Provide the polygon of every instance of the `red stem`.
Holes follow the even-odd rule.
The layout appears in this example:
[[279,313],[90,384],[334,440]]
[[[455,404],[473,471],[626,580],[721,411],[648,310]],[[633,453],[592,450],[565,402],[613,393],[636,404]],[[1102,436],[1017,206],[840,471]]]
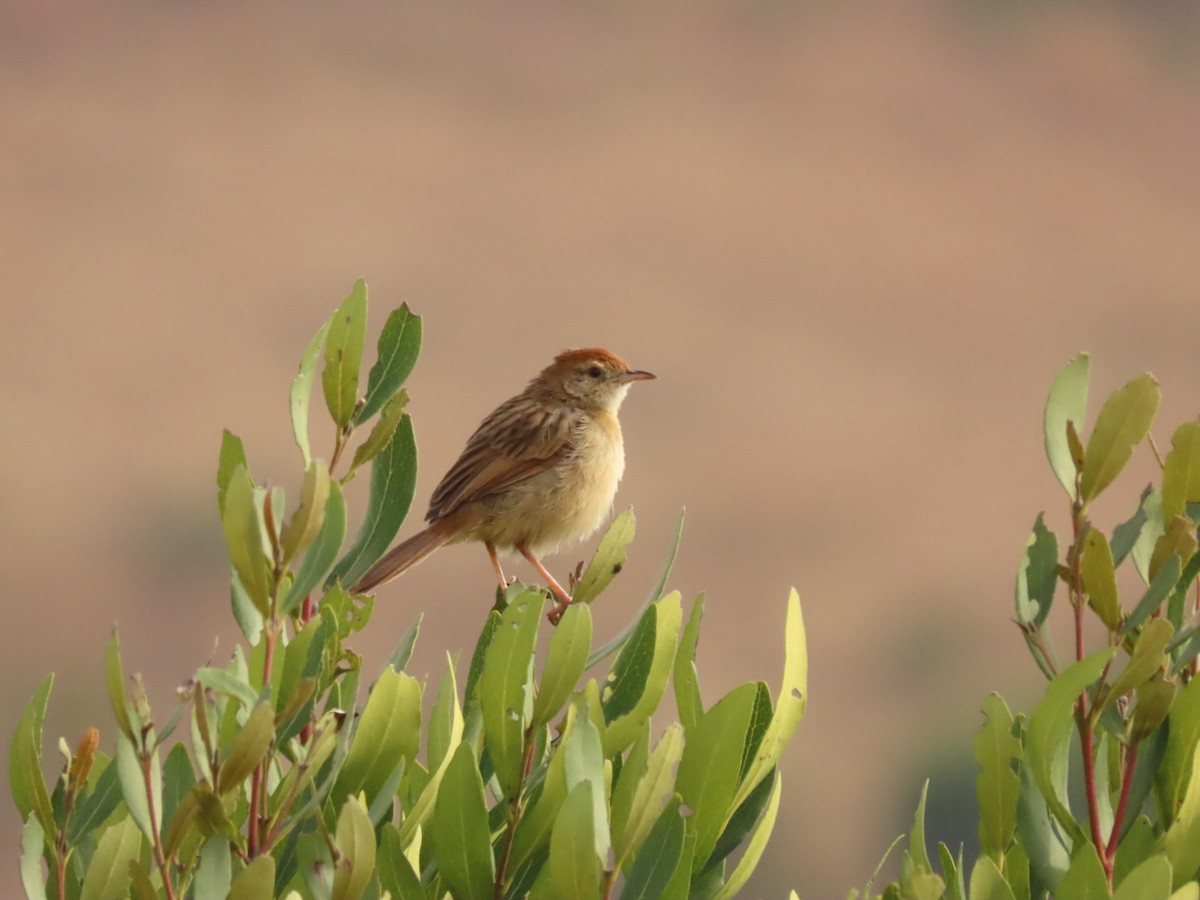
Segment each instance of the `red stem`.
[[1124,767],[1121,790],[1117,808],[1115,812],[1111,834],[1104,855],[1107,859],[1107,869],[1114,859],[1131,791],[1139,744],[1134,743],[1125,752]]
[[1100,829],[1093,742],[1092,732],[1087,720],[1085,702],[1085,695],[1081,694],[1076,711],[1080,735],[1087,803],[1092,841],[1101,860],[1107,879],[1111,884],[1113,869],[1112,859],[1108,856],[1104,840]]

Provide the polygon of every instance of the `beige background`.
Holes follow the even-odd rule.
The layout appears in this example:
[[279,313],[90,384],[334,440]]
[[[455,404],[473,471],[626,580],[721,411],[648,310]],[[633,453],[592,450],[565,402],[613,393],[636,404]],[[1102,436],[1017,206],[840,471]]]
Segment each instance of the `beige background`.
[[[972,840],[970,743],[988,690],[1028,710],[1039,681],[1009,620],[1014,565],[1037,511],[1061,527],[1063,498],[1041,455],[1040,408],[1053,373],[1080,348],[1094,353],[1094,398],[1150,368],[1166,389],[1158,441],[1198,408],[1197,336],[1200,332],[1200,113],[1196,17],[1189,4],[665,4],[477,5],[130,3],[8,3],[0,12],[0,270],[4,309],[0,377],[4,647],[0,703],[6,733],[43,672],[56,671],[46,748],[94,723],[113,739],[101,679],[104,639],[119,622],[127,666],[146,673],[164,719],[176,685],[207,659],[225,659],[234,638],[213,483],[221,427],[243,436],[256,476],[294,486],[299,463],[287,422],[287,388],[307,339],[360,274],[369,280],[376,329],[386,310],[406,300],[425,317],[426,349],[409,385],[422,459],[417,510],[478,419],[563,347],[603,343],[661,379],[635,388],[624,410],[629,466],[617,505],[636,505],[640,530],[631,563],[597,613],[601,634],[614,632],[651,583],[680,505],[689,511],[674,587],[709,594],[700,665],[706,700],[749,678],[778,684],[786,590],[801,590],[811,646],[811,711],[786,759],[783,819],[748,897],[832,897],[865,880],[932,775],[946,840]],[[359,647],[376,669],[416,612],[427,612],[414,672],[439,671],[443,648],[469,647],[488,604],[490,570],[482,550],[448,548],[389,589]],[[1102,524],[1120,519],[1151,469],[1143,452],[1140,473],[1095,506]],[[6,810],[1,840],[8,894],[15,894],[16,821]],[[552,562],[562,573],[591,548]]]

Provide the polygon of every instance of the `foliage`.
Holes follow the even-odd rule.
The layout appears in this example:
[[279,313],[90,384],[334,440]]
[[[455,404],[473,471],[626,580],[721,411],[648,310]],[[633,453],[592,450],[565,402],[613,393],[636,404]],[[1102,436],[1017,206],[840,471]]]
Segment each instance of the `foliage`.
[[[984,702],[985,724],[975,740],[981,854],[967,873],[962,856],[939,844],[937,873],[928,856],[923,832],[924,794],[900,865],[900,878],[881,894],[889,900],[1038,900],[1049,895],[1062,900],[1198,900],[1200,894],[1200,706],[1197,525],[1200,520],[1200,419],[1178,426],[1165,459],[1153,448],[1162,472],[1160,485],[1147,487],[1131,517],[1107,533],[1090,518],[1089,505],[1119,476],[1138,445],[1147,439],[1160,402],[1159,386],[1150,375],[1140,376],[1106,398],[1085,443],[1083,437],[1089,378],[1089,358],[1081,353],[1058,373],[1045,407],[1044,434],[1048,459],[1067,496],[1070,528],[1060,555],[1059,539],[1038,515],[1017,571],[1015,621],[1033,660],[1048,680],[1043,698],[1030,715],[1015,715],[996,693]],[[1060,593],[1065,592],[1073,637],[1066,653],[1051,638],[1049,613]],[[1082,800],[1068,796],[1070,768],[1082,786]],[[1121,566],[1137,573],[1119,577]]]
[[[306,349],[291,390],[291,419],[304,470],[300,498],[289,508],[283,491],[253,478],[241,439],[226,431],[219,451],[217,505],[229,549],[232,611],[245,638],[224,667],[203,667],[179,690],[179,703],[164,722],[153,714],[140,676],[127,680],[115,632],[108,644],[105,669],[116,732],[105,753],[97,729],[88,727],[52,786],[43,779],[42,730],[52,679],[38,687],[12,737],[10,770],[13,798],[24,823],[20,872],[28,898],[229,900],[278,897],[318,900],[484,898],[729,898],[753,872],[774,824],[782,782],[776,764],[804,714],[808,669],[799,601],[794,591],[787,603],[785,676],[774,700],[763,682],[745,684],[704,708],[694,663],[704,598],[693,602],[685,626],[680,594],[664,592],[680,535],[676,532],[661,576],[635,620],[616,639],[594,648],[592,608],[619,570],[635,527],[631,511],[617,517],[578,587],[580,596],[538,652],[546,592],[513,584],[484,618],[465,677],[451,653],[436,685],[406,672],[420,620],[403,636],[384,671],[368,675],[348,642],[371,621],[372,599],[345,591],[389,546],[410,509],[417,457],[403,386],[419,355],[422,321],[404,306],[391,312],[379,336],[376,361],[360,387],[367,309],[366,287],[360,280]],[[307,416],[318,364],[334,437],[329,464],[313,455]],[[347,548],[344,485],[369,463],[370,489],[363,524]],[[658,732],[651,725],[671,681],[682,720]],[[352,441],[373,420],[366,437],[349,452]],[[588,674],[610,659],[605,676]]]

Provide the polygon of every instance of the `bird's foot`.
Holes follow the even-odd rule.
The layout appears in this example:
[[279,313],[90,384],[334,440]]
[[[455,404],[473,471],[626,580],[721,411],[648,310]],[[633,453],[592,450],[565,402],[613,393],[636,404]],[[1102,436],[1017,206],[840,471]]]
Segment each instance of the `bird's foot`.
[[558,600],[558,604],[550,610],[547,615],[547,619],[552,625],[557,626],[563,615],[573,600],[569,595],[561,595],[555,594]]

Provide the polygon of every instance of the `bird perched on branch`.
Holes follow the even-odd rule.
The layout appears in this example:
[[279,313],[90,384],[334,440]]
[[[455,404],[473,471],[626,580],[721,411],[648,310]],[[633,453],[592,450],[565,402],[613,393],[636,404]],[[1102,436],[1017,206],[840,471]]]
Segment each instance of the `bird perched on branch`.
[[497,555],[498,550],[517,550],[541,574],[558,602],[548,615],[555,625],[572,599],[541,562],[538,556],[589,537],[607,518],[624,468],[624,448],[617,412],[632,382],[656,378],[655,374],[630,368],[620,357],[599,347],[563,351],[519,394],[497,407],[479,426],[456,461],[434,491],[425,518],[429,526],[393,548],[350,588],[354,593],[365,593],[396,577],[445,544],[469,541],[483,542],[502,588],[508,586]]

